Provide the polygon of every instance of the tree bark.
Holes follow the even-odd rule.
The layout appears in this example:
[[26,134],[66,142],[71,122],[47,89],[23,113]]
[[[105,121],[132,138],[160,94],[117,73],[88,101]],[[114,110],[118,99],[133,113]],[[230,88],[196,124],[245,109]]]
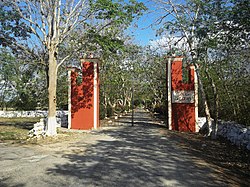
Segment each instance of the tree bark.
[[46,79],[46,83],[47,85],[46,86],[48,90],[49,87],[49,66],[47,63],[45,66]]
[[212,131],[211,128],[212,130],[211,126],[212,127],[211,117],[207,101],[205,92],[202,81],[201,81],[199,68],[197,64],[195,62],[194,64],[196,73],[198,81],[200,92],[201,90],[202,101],[205,109],[205,113],[207,125],[208,130],[207,135],[208,136],[210,136]]
[[107,100],[106,93],[104,93],[104,103],[103,104],[105,112],[105,116],[103,117],[107,118],[108,117],[107,104],[108,106]]
[[56,122],[56,99],[57,73],[57,65],[56,54],[55,49],[50,49],[49,52],[49,73],[48,71],[49,77],[49,81],[48,94],[49,104],[48,121],[46,134],[49,136],[53,136],[57,134],[56,127],[57,123]]
[[214,106],[214,122],[212,126],[212,130],[211,135],[212,139],[216,139],[217,135],[218,123],[218,104],[219,106],[218,96],[217,89],[213,79],[210,75],[207,68],[206,67],[205,72],[209,80],[212,87],[213,94]]

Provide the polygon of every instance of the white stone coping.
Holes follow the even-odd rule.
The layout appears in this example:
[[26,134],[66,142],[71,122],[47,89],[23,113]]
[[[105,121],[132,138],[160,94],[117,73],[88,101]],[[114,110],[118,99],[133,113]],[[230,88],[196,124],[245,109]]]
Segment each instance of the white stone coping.
[[[221,136],[227,139],[234,144],[238,146],[241,146],[247,148],[249,151],[250,149],[250,126],[247,127],[243,125],[239,124],[235,122],[227,122],[219,120],[218,126],[217,135]],[[206,122],[206,118],[204,117],[199,117],[198,120],[198,125],[200,129]]]
[[[36,110],[32,111],[0,111],[0,117],[5,117],[9,118],[16,117],[47,117],[48,113],[48,111],[42,110]],[[58,110],[56,115],[59,117],[65,116],[68,115],[68,111],[64,110]]]

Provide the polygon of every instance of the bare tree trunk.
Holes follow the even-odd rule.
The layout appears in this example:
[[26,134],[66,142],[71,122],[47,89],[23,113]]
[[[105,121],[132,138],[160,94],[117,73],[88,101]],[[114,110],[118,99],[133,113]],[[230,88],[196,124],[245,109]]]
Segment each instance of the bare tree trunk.
[[2,104],[1,105],[3,111],[4,109],[5,104],[6,106],[4,99],[5,101],[5,91],[7,83],[6,80],[4,84],[1,88],[2,91],[3,89],[1,97],[1,102]]
[[212,134],[212,138],[215,138],[213,139],[217,138],[218,125],[219,105],[219,99],[217,89],[215,85],[214,90],[214,96],[215,96],[214,100],[215,104],[214,102],[215,108],[215,114],[214,125],[214,129]]
[[[72,0],[68,1],[56,0],[37,1],[25,0],[25,6],[19,6],[19,1],[13,0],[12,1],[13,6],[19,15],[24,21],[27,26],[34,35],[41,43],[45,49],[44,54],[46,57],[48,52],[48,59],[46,65],[48,65],[46,74],[48,91],[49,105],[49,109],[47,131],[47,135],[51,136],[56,135],[56,95],[57,75],[57,71],[59,67],[70,55],[65,56],[57,65],[57,58],[58,46],[64,42],[65,40],[76,27],[78,24],[85,22],[89,15],[89,8],[84,0],[77,0],[79,1]],[[34,55],[32,51],[26,49],[24,45],[17,43],[18,47],[24,50],[25,53]]]
[[50,136],[53,136],[57,134],[56,127],[57,123],[56,122],[56,95],[57,77],[57,65],[55,49],[51,49],[49,52],[49,81],[48,94],[49,104],[48,119],[47,130],[46,134]]
[[131,98],[127,96],[126,95],[125,99],[124,103],[125,102],[124,106],[126,107],[126,105],[129,109],[131,106]]
[[211,136],[210,135],[212,131],[211,128],[212,126],[211,117],[207,101],[205,92],[202,81],[201,82],[200,74],[200,70],[197,64],[195,63],[194,62],[195,68],[195,69],[198,81],[200,92],[201,90],[202,102],[203,104],[205,109],[205,113],[207,125],[208,130],[207,135],[207,136]]
[[105,114],[104,118],[107,118],[108,117],[107,104],[108,106],[107,100],[106,93],[104,93],[104,100],[103,107],[104,105]]
[[47,90],[49,87],[49,66],[47,63],[45,66],[46,82],[47,86],[46,84]]
[[111,115],[114,115],[116,104],[115,100],[113,104],[112,103],[109,98],[108,104],[111,108],[112,112],[111,111]]
[[[234,98],[235,102],[234,103],[236,104],[234,104],[236,107],[237,113],[237,115],[236,118],[237,116],[236,120],[238,120],[239,119],[238,114],[240,114],[240,112],[241,108],[240,110],[239,100],[241,100],[236,93],[235,95],[234,93]],[[237,88],[236,87],[236,89],[237,89]]]
[[214,106],[214,122],[212,126],[212,131],[211,135],[212,139],[216,139],[217,135],[218,123],[218,104],[219,106],[218,96],[217,89],[213,79],[210,75],[207,68],[206,67],[205,72],[209,80],[212,87],[213,94]]

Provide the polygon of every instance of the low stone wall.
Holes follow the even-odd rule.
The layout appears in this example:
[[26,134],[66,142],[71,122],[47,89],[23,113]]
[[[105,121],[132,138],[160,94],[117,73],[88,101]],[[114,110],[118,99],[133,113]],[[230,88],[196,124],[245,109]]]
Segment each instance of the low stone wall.
[[198,117],[198,128],[197,133],[200,129],[204,128],[203,127],[206,123],[206,118],[204,117]]
[[219,135],[226,138],[232,142],[234,144],[238,146],[246,147],[249,151],[250,149],[250,127],[246,127],[242,125],[238,124],[234,122],[223,122],[221,120],[218,124],[218,132],[217,130],[218,135]]
[[46,134],[46,123],[45,125],[46,121],[45,122],[44,118],[41,118],[39,122],[35,123],[33,129],[30,130],[28,134],[28,135],[30,138],[37,137],[37,138],[41,136],[45,136]]
[[[246,127],[235,122],[229,122],[219,121],[218,124],[218,128],[217,135],[221,136],[228,139],[229,141],[238,146],[241,146],[247,148],[249,151],[250,149],[250,127]],[[203,117],[199,117],[198,123],[200,124],[197,126],[202,127],[204,124],[205,126],[206,119]]]
[[[36,110],[32,111],[0,111],[0,117],[10,117],[8,118],[17,117],[47,117],[48,113],[48,111],[42,110]],[[62,110],[58,110],[57,112],[57,116],[59,116],[68,115],[68,111]]]
[[[37,110],[33,111],[0,111],[0,117],[10,118],[17,117],[36,117],[47,118],[48,114],[48,111],[40,110]],[[68,120],[68,111],[60,110],[60,111],[58,110],[56,115],[58,126],[67,126]]]

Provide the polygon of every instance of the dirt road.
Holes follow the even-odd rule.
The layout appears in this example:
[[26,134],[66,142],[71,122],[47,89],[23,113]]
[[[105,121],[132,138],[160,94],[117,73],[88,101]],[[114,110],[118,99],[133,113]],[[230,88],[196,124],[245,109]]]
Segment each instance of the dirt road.
[[151,118],[149,114],[142,110],[137,110],[135,114],[135,125],[131,128],[131,117],[129,116],[122,118],[111,127],[106,127],[101,130],[79,134],[70,141],[64,141],[51,144],[37,145],[16,145],[0,144],[0,187],[15,186],[35,187],[74,186],[101,186],[110,187],[114,186],[121,187],[141,187],[180,186],[192,186],[196,187],[211,186],[241,186],[248,183],[238,183],[229,173],[225,174],[225,169],[207,162],[182,148],[181,143],[172,139],[168,134],[168,130],[158,125]]

